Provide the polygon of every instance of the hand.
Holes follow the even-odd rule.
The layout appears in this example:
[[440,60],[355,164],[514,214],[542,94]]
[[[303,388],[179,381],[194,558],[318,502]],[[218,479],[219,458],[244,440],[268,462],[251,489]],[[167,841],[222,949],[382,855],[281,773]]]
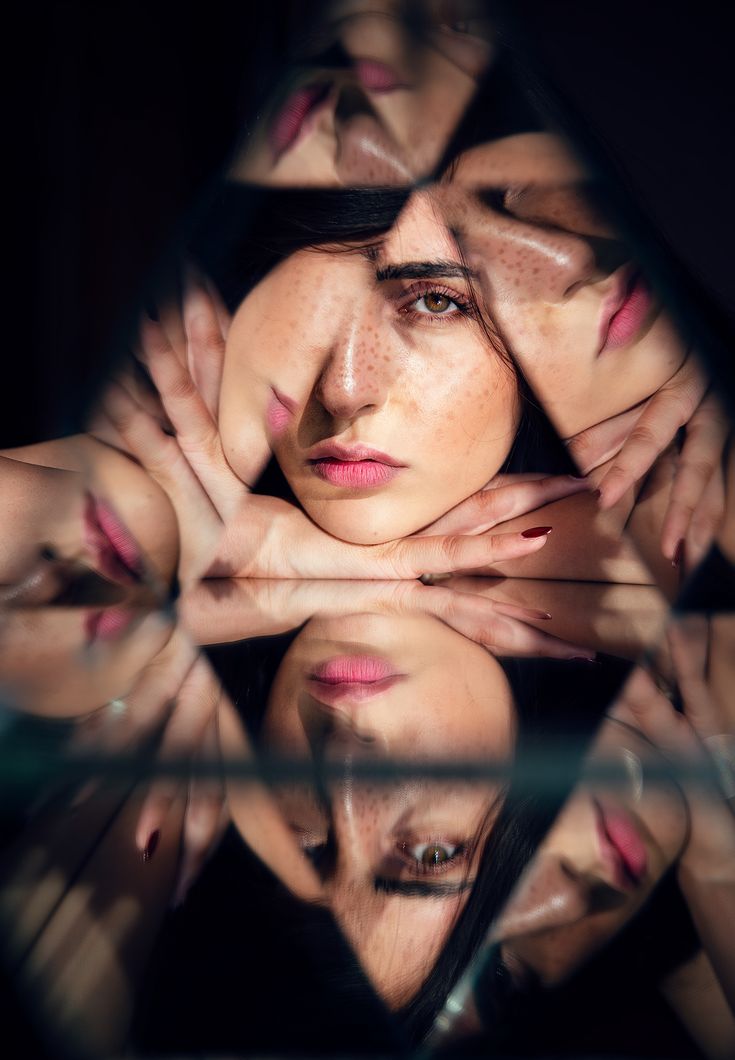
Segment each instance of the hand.
[[702,556],[712,539],[722,512],[722,500],[718,488],[721,462],[729,430],[727,418],[718,400],[707,388],[707,381],[691,352],[674,376],[643,404],[584,431],[567,442],[571,456],[585,474],[614,457],[613,463],[599,483],[601,509],[612,508],[628,490],[647,473],[673,440],[679,428],[685,427],[686,435],[677,462],[675,477],[662,530],[661,545],[664,556],[673,562],[679,559],[683,542],[691,530],[693,555]]
[[344,583],[337,581],[236,579],[232,581],[207,580],[182,595],[180,606],[182,618],[192,636],[200,643],[225,643],[256,636],[269,636],[297,628],[316,615],[325,614],[331,617],[365,612],[402,615],[430,614],[466,637],[498,654],[506,656],[538,656],[563,659],[594,658],[595,651],[536,629],[535,623],[546,621],[552,617],[541,609],[490,599],[480,594],[484,581],[475,579],[461,592],[447,586],[433,587],[414,581],[399,581]]

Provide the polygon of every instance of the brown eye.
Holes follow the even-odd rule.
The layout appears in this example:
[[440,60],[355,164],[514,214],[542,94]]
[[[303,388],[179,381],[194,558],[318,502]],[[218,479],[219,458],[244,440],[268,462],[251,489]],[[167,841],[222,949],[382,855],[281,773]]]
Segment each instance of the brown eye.
[[432,313],[444,313],[452,304],[451,300],[447,296],[439,292],[430,292],[423,296],[423,301],[428,311]]
[[458,845],[441,842],[430,842],[415,844],[405,844],[403,848],[406,854],[414,860],[423,868],[431,868],[440,866],[452,860],[461,849]]

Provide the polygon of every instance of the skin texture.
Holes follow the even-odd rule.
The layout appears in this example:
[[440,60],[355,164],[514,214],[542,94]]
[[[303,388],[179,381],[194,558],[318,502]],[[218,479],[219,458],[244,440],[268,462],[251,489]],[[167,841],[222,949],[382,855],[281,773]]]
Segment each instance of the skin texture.
[[[474,876],[481,848],[498,808],[498,789],[495,785],[417,782],[385,785],[354,784],[348,766],[356,755],[381,755],[425,761],[456,756],[501,758],[513,753],[514,715],[509,686],[496,659],[435,619],[358,614],[341,619],[314,619],[292,645],[273,684],[262,735],[268,750],[290,754],[325,754],[345,763],[345,777],[318,801],[313,790],[281,789],[277,794],[284,815],[303,848],[309,850],[323,881],[327,901],[379,992],[393,1008],[406,1003],[420,987],[465,901],[467,890],[447,895],[411,896],[376,889],[375,878],[464,887]],[[316,699],[307,677],[317,665],[342,654],[376,655],[388,660],[404,677],[386,691],[360,703],[349,695],[332,708]],[[441,852],[443,863],[421,871],[420,859],[428,849]]]
[[[565,806],[497,924],[494,937],[501,943],[503,958],[514,978],[521,982],[531,972],[547,987],[562,982],[609,940],[642,907],[665,872],[680,855],[687,838],[687,811],[681,792],[671,784],[648,786],[644,784],[640,799],[632,789],[623,792],[581,784]],[[634,885],[622,886],[600,844],[595,801],[608,810],[625,810],[645,844],[647,856],[646,874]],[[592,755],[609,760],[628,748],[642,761],[661,762],[661,754],[631,728],[608,720],[600,732]]]
[[469,265],[476,273],[489,316],[561,435],[566,439],[647,399],[674,375],[686,356],[686,349],[654,295],[644,319],[631,340],[619,348],[601,350],[606,334],[605,324],[630,255],[583,185],[588,176],[557,135],[530,133],[508,137],[466,152],[445,179],[442,192],[446,219],[456,230]]
[[[0,579],[5,607],[0,610],[0,660],[3,701],[17,708],[50,717],[80,716],[125,693],[141,669],[166,644],[171,632],[171,620],[159,613],[161,587],[173,577],[178,550],[177,526],[168,499],[142,469],[124,456],[88,438],[71,438],[6,452],[0,459],[0,483],[4,499],[0,537]],[[96,557],[85,536],[84,509],[89,492],[101,499],[113,499],[116,513],[144,551],[151,581],[136,585],[122,584],[101,575]],[[118,617],[119,629],[108,637],[91,637],[87,623],[91,616]],[[87,603],[78,602],[73,606],[50,606],[67,585],[84,582]],[[56,558],[45,562],[40,549],[51,547]]]
[[[243,394],[252,393],[266,406],[274,453],[300,504],[318,525],[340,539],[365,544],[389,541],[419,530],[482,487],[503,465],[517,428],[519,411],[514,375],[468,307],[469,290],[465,278],[376,280],[386,266],[420,262],[459,262],[456,244],[436,216],[430,193],[414,195],[382,245],[374,252],[301,251],[288,258],[252,291],[235,314],[227,340],[219,420],[224,450],[234,471],[246,479],[249,466],[248,427],[243,411]],[[311,461],[319,444],[368,445],[404,464],[390,482],[368,490],[334,485],[316,475]]]
[[[455,3],[456,12],[448,12],[446,3],[427,3],[420,37],[408,30],[401,17],[402,5],[394,0],[361,0],[332,4],[322,26],[309,26],[314,42],[311,55],[304,55],[305,68],[280,92],[233,167],[233,178],[273,186],[403,185],[432,172],[457,123],[475,91],[477,81],[491,58],[486,20],[472,17],[474,3]],[[322,85],[324,95],[302,123],[297,136],[285,149],[274,146],[273,131],[296,92]],[[343,49],[352,65],[327,68],[319,65],[317,56],[331,45]],[[375,81],[365,63],[380,63],[389,80]]]

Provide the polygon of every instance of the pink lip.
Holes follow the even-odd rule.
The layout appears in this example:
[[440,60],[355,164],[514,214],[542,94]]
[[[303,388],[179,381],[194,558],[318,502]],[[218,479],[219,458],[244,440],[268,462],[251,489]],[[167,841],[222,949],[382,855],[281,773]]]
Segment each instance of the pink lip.
[[86,499],[84,514],[84,531],[85,543],[90,550],[101,573],[115,582],[126,585],[140,584],[144,576],[144,566],[141,553],[129,532],[108,504],[88,493]]
[[330,85],[322,83],[301,88],[292,93],[276,117],[270,130],[269,139],[275,162],[294,145],[304,131],[308,118],[312,116],[320,105],[326,102],[330,93]]
[[113,607],[100,610],[91,611],[86,615],[84,624],[86,637],[90,645],[97,641],[109,641],[114,640],[123,634],[135,617],[136,612],[130,608],[122,607]]
[[396,671],[394,667],[384,659],[376,656],[339,656],[317,666],[307,678],[315,699],[327,705],[337,705],[345,701],[360,702],[370,699],[385,692],[405,676]]
[[386,484],[394,478],[405,466],[387,454],[360,444],[349,446],[329,443],[315,448],[308,462],[314,474],[333,485],[357,489],[366,489],[378,487]]
[[616,287],[603,304],[600,337],[601,342],[600,353],[621,348],[629,344],[637,335],[649,314],[653,301],[653,296],[643,276],[627,266],[619,271]]
[[354,67],[356,75],[363,89],[376,93],[389,92],[402,87],[407,87],[394,70],[386,64],[378,60],[365,58],[356,60]]
[[625,812],[616,808],[604,807],[595,802],[597,813],[598,835],[601,851],[613,872],[615,885],[624,890],[630,890],[638,887],[646,874],[648,863],[648,854],[644,843],[631,817]]
[[266,420],[269,431],[274,437],[280,435],[286,428],[292,416],[296,412],[297,405],[295,401],[275,388],[271,386],[272,396],[266,411]]

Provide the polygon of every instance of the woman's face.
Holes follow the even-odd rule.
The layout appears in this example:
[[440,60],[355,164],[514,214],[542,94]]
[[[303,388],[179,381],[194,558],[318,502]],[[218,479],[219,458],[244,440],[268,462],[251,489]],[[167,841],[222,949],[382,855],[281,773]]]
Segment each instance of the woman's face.
[[558,136],[535,133],[512,136],[467,152],[442,184],[447,220],[456,231],[468,264],[478,275],[484,301],[497,330],[562,437],[567,437],[628,409],[652,395],[680,366],[687,351],[628,251],[592,199],[589,179]]
[[[312,47],[302,56],[303,68],[270,108],[232,172],[233,178],[270,185],[295,186],[384,185],[407,184],[432,172],[475,90],[477,81],[490,60],[489,28],[481,13],[483,5],[471,0],[456,0],[450,3],[425,0],[420,25],[410,31],[405,20],[405,5],[398,0],[345,0],[332,4],[322,25],[310,25]],[[326,52],[342,49],[348,64],[335,66]]]
[[310,788],[281,788],[277,794],[286,821],[322,877],[329,905],[377,989],[393,1008],[401,1006],[415,994],[431,969],[472,885],[484,842],[498,809],[500,791],[496,784],[414,781],[376,785],[352,779],[349,768],[357,757],[381,757],[424,762],[448,759],[505,759],[513,752],[514,716],[510,690],[500,665],[487,652],[432,618],[360,614],[345,618],[313,620],[292,644],[272,687],[262,736],[266,749],[291,756],[327,757],[344,764],[344,778],[318,797]]
[[506,907],[493,933],[501,946],[501,958],[518,986],[531,978],[548,987],[563,982],[603,946],[639,911],[667,869],[682,851],[688,828],[687,810],[681,791],[670,782],[651,786],[645,782],[646,760],[661,766],[661,754],[628,726],[609,720],[602,727],[591,758],[609,761],[624,754],[631,776],[630,789],[624,792],[591,783],[581,784],[568,801]]
[[170,635],[172,622],[158,611],[165,601],[165,588],[174,573],[178,544],[175,516],[164,495],[134,463],[98,443],[80,438],[42,444],[0,455],[0,487],[4,499],[0,530],[0,694],[5,705],[39,715],[62,717],[84,714],[125,693],[143,665],[161,649]]
[[220,430],[229,462],[246,480],[251,455],[242,395],[261,394],[275,455],[298,501],[317,524],[338,538],[367,545],[403,537],[422,528],[485,485],[502,466],[518,427],[519,405],[513,372],[492,346],[473,309],[467,275],[453,237],[437,216],[430,193],[415,194],[381,245],[367,250],[344,251],[304,250],[289,257],[252,291],[235,315],[228,338],[220,410]]

